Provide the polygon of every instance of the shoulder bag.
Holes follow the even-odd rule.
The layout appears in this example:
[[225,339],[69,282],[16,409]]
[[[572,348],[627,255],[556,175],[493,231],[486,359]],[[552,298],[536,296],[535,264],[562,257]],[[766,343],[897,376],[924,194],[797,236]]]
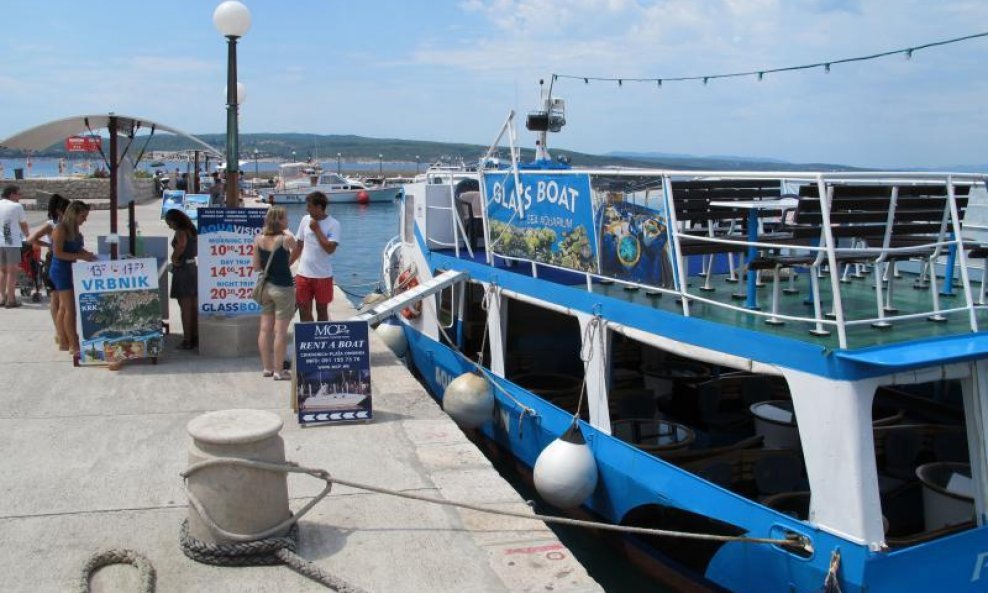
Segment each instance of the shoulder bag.
[[267,281],[267,275],[276,252],[280,247],[283,240],[283,236],[279,236],[276,240],[274,244],[264,269],[259,276],[252,290],[251,297],[256,303],[261,304],[262,294]]

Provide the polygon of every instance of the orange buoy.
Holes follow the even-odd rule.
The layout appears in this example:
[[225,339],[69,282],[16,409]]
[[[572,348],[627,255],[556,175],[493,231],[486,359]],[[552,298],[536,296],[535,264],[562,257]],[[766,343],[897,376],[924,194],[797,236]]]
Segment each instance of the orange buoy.
[[365,190],[361,190],[356,193],[357,203],[361,204],[365,204],[369,203],[370,199],[370,194]]

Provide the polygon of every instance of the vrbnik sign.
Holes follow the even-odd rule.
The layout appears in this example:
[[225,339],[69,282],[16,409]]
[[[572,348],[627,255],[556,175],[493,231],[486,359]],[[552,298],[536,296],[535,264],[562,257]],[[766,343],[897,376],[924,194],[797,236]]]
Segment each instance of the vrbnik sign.
[[498,255],[533,260],[537,262],[580,271],[597,271],[597,243],[589,175],[575,175],[523,172],[519,173],[521,186],[517,188],[515,175],[511,172],[501,171],[484,175],[484,190],[491,236],[491,250]]
[[294,327],[294,356],[293,407],[297,412],[299,424],[334,423],[353,421],[367,421],[372,419],[371,388],[368,323],[364,321],[316,322],[296,323]]

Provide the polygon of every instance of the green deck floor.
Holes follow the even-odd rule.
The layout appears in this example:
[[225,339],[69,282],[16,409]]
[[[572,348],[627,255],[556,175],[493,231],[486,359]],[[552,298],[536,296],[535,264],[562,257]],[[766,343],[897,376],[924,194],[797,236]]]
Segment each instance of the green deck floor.
[[[866,324],[847,327],[848,349],[854,349],[926,338],[972,334],[969,312],[965,310],[947,314],[945,322],[933,322],[924,317],[913,319],[897,319],[896,316],[932,311],[932,299],[929,288],[918,290],[913,287],[916,280],[916,274],[904,273],[893,282],[893,304],[898,310],[897,314],[885,313],[892,327],[882,329]],[[828,336],[815,336],[808,331],[815,326],[809,321],[787,321],[782,325],[765,324],[766,317],[709,304],[693,301],[690,310],[690,316],[772,335],[794,339],[832,349],[839,348],[836,325],[824,325],[832,333]],[[873,274],[839,285],[844,313],[849,321],[877,317],[877,308]],[[620,283],[592,285],[596,293],[673,313],[682,314],[682,307],[675,294],[664,294],[660,297],[650,296],[642,289],[630,290]],[[746,301],[732,298],[732,293],[745,290],[745,284],[728,283],[726,274],[712,277],[711,285],[715,291],[699,291],[705,280],[700,277],[691,278],[687,294],[742,307]],[[795,285],[799,292],[792,295],[781,293],[778,314],[812,318],[813,312],[808,271],[798,274]],[[758,303],[764,313],[771,310],[772,290],[771,275],[763,274],[764,285],[758,288]],[[956,287],[953,296],[940,296],[940,309],[961,307],[966,304],[963,289]],[[822,310],[826,313],[832,309],[831,279],[827,277],[820,279]],[[978,328],[988,328],[988,307],[975,308]],[[976,299],[980,285],[972,282],[972,293]],[[788,287],[788,279],[782,278],[782,288]]]

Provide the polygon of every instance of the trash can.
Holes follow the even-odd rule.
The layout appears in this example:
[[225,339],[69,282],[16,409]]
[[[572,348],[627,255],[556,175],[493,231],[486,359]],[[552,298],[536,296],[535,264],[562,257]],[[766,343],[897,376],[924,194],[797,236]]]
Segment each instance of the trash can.
[[974,519],[975,511],[973,496],[974,485],[972,481],[970,464],[950,462],[935,462],[921,465],[916,468],[916,474],[923,486],[922,493],[925,527],[929,531],[952,525],[960,524]]
[[23,168],[15,168],[14,171],[14,179],[17,180],[23,180],[24,178],[24,172]]
[[800,443],[795,414],[794,415],[792,402],[787,400],[770,400],[750,405],[750,411],[754,417],[755,433],[764,437],[764,447],[769,449],[778,448],[800,448]]

